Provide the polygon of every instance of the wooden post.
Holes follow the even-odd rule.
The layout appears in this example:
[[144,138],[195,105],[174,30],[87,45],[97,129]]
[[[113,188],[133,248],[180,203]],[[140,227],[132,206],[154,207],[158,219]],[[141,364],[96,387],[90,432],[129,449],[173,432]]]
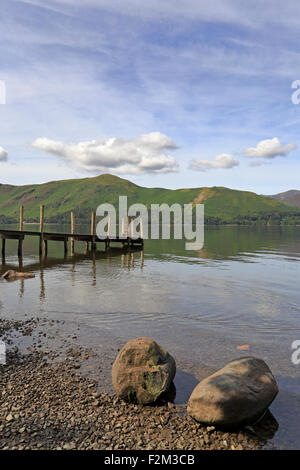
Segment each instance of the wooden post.
[[92,211],[91,218],[91,232],[92,240],[91,247],[92,251],[95,251],[96,247],[95,240],[95,211]]
[[126,235],[128,239],[129,236],[129,216],[127,216],[127,220]]
[[40,206],[40,233],[43,233],[44,223],[44,205]]
[[122,221],[122,226],[121,233],[121,237],[124,237],[125,235],[125,220],[123,216]]
[[[75,234],[75,222],[74,213],[72,210],[71,215],[71,234]],[[75,245],[74,242],[74,238],[71,238],[71,254],[73,257],[74,253],[74,249]]]
[[20,207],[20,221],[19,230],[22,231],[23,231],[23,219],[24,211],[24,207],[22,204]]
[[[44,219],[44,205],[40,206],[40,238],[39,251],[39,255],[42,256],[43,250],[42,245],[43,241],[43,237]],[[45,244],[44,245],[45,247]]]

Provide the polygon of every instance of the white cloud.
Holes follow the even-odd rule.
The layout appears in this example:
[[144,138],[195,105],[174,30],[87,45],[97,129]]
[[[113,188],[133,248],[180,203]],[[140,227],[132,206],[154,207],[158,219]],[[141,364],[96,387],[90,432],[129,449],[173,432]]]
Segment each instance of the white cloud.
[[277,137],[272,138],[274,139],[270,139],[264,140],[259,142],[255,148],[248,148],[243,151],[244,155],[251,158],[263,158],[270,159],[274,158],[278,156],[285,156],[291,151],[297,148],[295,143],[290,143],[283,146],[280,141]]
[[8,153],[4,148],[0,147],[0,162],[2,162],[7,161],[8,157]]
[[229,169],[239,165],[239,163],[237,159],[228,154],[222,154],[215,156],[214,160],[202,160],[204,159],[192,160],[190,163],[189,168],[195,171],[204,171],[212,169]]
[[177,149],[176,144],[167,136],[158,132],[153,132],[148,134],[143,134],[136,138],[127,140],[116,138],[103,139],[83,142],[79,142],[74,144],[66,144],[46,138],[38,138],[32,143],[33,147],[57,156],[70,166],[82,170],[94,172],[100,172],[107,171],[122,174],[168,173],[177,171],[179,165],[175,159],[166,152]]

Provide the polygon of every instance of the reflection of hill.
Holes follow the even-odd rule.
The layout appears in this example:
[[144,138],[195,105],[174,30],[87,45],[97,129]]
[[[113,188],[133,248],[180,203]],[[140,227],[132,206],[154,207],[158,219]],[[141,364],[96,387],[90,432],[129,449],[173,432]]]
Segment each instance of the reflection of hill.
[[185,242],[182,240],[172,240],[171,242],[166,240],[154,241],[148,240],[145,245],[145,251],[159,257],[170,256],[186,258],[187,257],[197,257],[201,259],[223,260],[230,259],[246,254],[250,257],[261,252],[278,252],[284,256],[293,257],[299,257],[300,249],[300,227],[262,227],[258,228],[252,227],[244,227],[229,226],[225,227],[206,227],[205,232],[205,241],[203,249],[197,252],[190,252],[185,250]]

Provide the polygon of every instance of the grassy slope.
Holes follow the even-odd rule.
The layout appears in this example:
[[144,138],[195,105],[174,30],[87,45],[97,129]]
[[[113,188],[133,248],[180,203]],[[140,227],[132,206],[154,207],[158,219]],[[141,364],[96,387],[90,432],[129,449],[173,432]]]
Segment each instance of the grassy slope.
[[46,218],[53,221],[58,216],[62,216],[73,210],[82,218],[89,219],[91,209],[96,209],[98,205],[104,202],[112,203],[117,206],[119,195],[127,195],[129,205],[133,203],[145,203],[148,207],[153,203],[166,203],[170,204],[177,203],[183,204],[193,202],[205,202],[205,212],[206,216],[218,217],[226,221],[231,221],[238,215],[254,215],[262,213],[278,212],[287,214],[299,211],[293,207],[289,207],[276,200],[249,192],[238,191],[220,187],[206,188],[195,188],[172,190],[160,188],[143,188],[123,179],[110,175],[102,175],[97,177],[53,182],[37,185],[20,186],[0,185],[0,216],[4,216],[17,219],[19,212],[19,205],[25,205],[25,221],[38,220],[39,214],[39,206],[43,203],[46,207]]

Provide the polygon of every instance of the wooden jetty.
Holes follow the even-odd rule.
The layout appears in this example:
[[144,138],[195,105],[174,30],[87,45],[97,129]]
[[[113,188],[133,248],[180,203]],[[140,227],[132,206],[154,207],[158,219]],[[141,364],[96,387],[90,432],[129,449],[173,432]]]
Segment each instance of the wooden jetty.
[[121,248],[136,247],[143,247],[143,237],[135,238],[129,235],[129,218],[127,218],[127,228],[126,233],[124,233],[125,221],[122,222],[122,236],[112,237],[109,235],[110,227],[110,223],[108,229],[108,237],[100,238],[96,235],[95,224],[96,213],[92,210],[91,219],[91,234],[81,234],[75,233],[75,220],[74,213],[71,211],[71,233],[60,233],[44,232],[44,206],[40,206],[40,223],[39,232],[23,230],[24,220],[24,207],[20,205],[20,221],[19,230],[0,229],[0,239],[2,239],[2,258],[5,258],[6,240],[18,240],[18,256],[22,258],[23,242],[26,237],[32,236],[35,237],[39,237],[39,254],[47,256],[48,248],[48,241],[53,241],[62,242],[64,247],[64,254],[68,254],[68,242],[71,241],[71,255],[74,254],[75,241],[80,242],[85,242],[87,251],[91,246],[91,251],[97,251],[97,243],[104,243],[106,251],[109,248],[111,243],[118,243]]

